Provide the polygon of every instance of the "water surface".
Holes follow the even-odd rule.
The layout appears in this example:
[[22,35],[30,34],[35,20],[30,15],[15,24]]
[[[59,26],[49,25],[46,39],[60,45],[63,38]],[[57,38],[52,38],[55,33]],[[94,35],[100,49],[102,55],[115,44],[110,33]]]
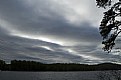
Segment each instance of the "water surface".
[[90,72],[92,71],[89,71],[85,72],[87,71],[79,72],[17,72],[5,71],[1,71],[0,74],[0,80],[98,80],[97,78],[97,74],[98,72],[94,71]]

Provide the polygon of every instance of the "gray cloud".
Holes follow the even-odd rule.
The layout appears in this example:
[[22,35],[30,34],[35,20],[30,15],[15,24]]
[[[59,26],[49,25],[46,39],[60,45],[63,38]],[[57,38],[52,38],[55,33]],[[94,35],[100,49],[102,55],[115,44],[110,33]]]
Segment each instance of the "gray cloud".
[[[36,15],[36,12],[28,12],[31,10],[31,8],[27,8],[27,10],[26,9],[26,8],[24,9],[23,4],[19,7],[15,7],[21,4],[20,3],[19,1],[15,1],[13,0],[13,2],[11,1],[9,2],[2,1],[5,3],[4,6],[2,2],[1,3],[1,8],[4,7],[6,7],[5,9],[4,10],[0,9],[2,10],[0,11],[4,13],[0,16],[3,16],[4,19],[11,24],[13,24],[8,26],[10,27],[6,27],[12,30],[13,28],[13,32],[22,33],[28,35],[33,35],[38,37],[39,36],[44,36],[48,37],[65,39],[67,40],[69,38],[71,40],[75,39],[76,40],[82,39],[87,40],[89,40],[84,38],[88,38],[87,36],[93,37],[94,39],[92,41],[99,39],[98,34],[95,34],[99,32],[98,31],[96,28],[92,28],[88,22],[82,23],[82,24],[77,26],[72,24],[69,24],[67,20],[65,19],[63,15],[59,15],[62,13],[55,13],[53,10],[53,15],[51,10],[50,12],[50,8],[46,10],[47,9],[42,10],[39,15]],[[43,12],[48,11],[48,14],[52,17],[47,17],[49,16],[44,14],[47,14]],[[12,3],[14,2],[15,3],[14,5],[10,4],[6,4],[8,3]],[[43,0],[42,1],[43,5],[45,2],[43,2]],[[40,9],[43,9],[43,7],[41,8],[40,6]],[[24,6],[28,6],[26,5],[24,5]],[[43,6],[46,7],[46,5]],[[7,5],[9,6],[5,6],[6,5]],[[15,9],[12,8],[14,7]],[[12,12],[7,12],[10,11]],[[10,14],[5,14],[8,13]],[[9,8],[7,8],[7,7],[9,7]],[[6,10],[6,8],[8,9]],[[30,9],[29,11],[28,10],[29,9]],[[42,11],[42,15],[41,13]],[[22,14],[23,12],[23,16]],[[29,13],[31,14],[28,14]],[[7,18],[4,18],[5,17]]]
[[[63,47],[57,44],[41,41],[40,40],[30,39],[14,36],[6,34],[6,32],[4,30],[0,29],[1,30],[3,30],[0,33],[5,36],[0,36],[0,53],[1,57],[0,58],[9,61],[7,60],[19,59],[34,60],[48,63],[49,62],[62,62],[60,61],[65,62],[63,61],[68,62],[75,62],[80,60],[78,59],[82,59],[80,57],[73,55],[69,54],[67,51],[63,51],[61,48]],[[52,51],[45,48],[43,48],[43,46],[47,46],[52,48],[54,50]],[[57,58],[57,60],[55,59],[53,58]],[[59,51],[56,51],[57,50]]]
[[[77,0],[73,1],[66,1],[62,0],[62,2],[58,2],[55,0],[34,0],[36,1],[30,0],[13,0],[9,1],[7,0],[3,0],[1,1],[0,2],[0,56],[1,54],[0,59],[5,59],[3,60],[9,61],[13,59],[22,59],[33,60],[37,61],[50,63],[57,62],[65,62],[86,63],[90,63],[90,64],[94,63],[111,62],[120,61],[120,54],[116,55],[104,53],[101,49],[101,38],[98,31],[98,27],[95,26],[100,22],[98,14],[102,17],[99,13],[103,10],[97,10],[95,5],[94,7],[95,2],[85,1],[81,1]],[[84,5],[79,5],[83,2],[85,4],[90,4],[86,6]],[[93,5],[93,8],[89,7]],[[82,9],[85,8],[85,10]],[[74,5],[77,4],[76,6]]]

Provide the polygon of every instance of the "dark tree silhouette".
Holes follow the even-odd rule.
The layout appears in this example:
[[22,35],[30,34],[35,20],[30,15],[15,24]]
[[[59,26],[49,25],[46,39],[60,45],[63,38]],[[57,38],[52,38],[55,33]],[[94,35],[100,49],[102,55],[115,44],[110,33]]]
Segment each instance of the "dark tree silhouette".
[[0,61],[0,70],[4,70],[5,66],[5,61],[1,60]]
[[[121,73],[121,65],[119,64],[110,63],[106,63],[91,65],[86,64],[70,63],[54,63],[48,64],[34,61],[18,60],[13,60],[8,64],[4,62],[6,61],[0,60],[0,71],[100,71],[104,70],[102,71],[107,70],[120,70]],[[97,75],[101,78],[103,76],[99,75]]]
[[111,6],[112,0],[96,0],[97,6],[99,7],[103,7],[104,8],[109,7],[109,10],[105,12],[104,11],[104,15],[99,28],[100,32],[100,33],[103,38],[102,44],[104,44],[103,50],[109,52],[111,51],[115,44],[115,41],[121,31],[121,26],[120,28],[121,24],[121,19],[120,21],[121,17],[121,0],[119,0],[119,1],[115,3]]
[[106,8],[106,6],[110,6],[112,1],[113,0],[96,0],[97,6],[100,7]]

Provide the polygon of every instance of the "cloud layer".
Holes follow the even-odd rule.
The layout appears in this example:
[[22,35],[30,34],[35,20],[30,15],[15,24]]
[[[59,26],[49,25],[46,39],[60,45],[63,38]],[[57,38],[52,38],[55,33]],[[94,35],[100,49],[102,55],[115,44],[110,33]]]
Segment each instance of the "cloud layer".
[[9,61],[14,59],[31,60],[38,61],[46,63],[85,63],[90,64],[106,62],[120,62],[120,54],[113,54],[115,53],[108,54],[102,51],[101,48],[101,38],[98,31],[98,26],[102,17],[102,12],[103,10],[96,8],[95,3],[95,1],[85,0],[76,0],[72,1],[68,0],[37,0],[9,0],[11,1],[6,0],[2,0],[1,2],[0,0],[0,59],[5,59],[3,60]]

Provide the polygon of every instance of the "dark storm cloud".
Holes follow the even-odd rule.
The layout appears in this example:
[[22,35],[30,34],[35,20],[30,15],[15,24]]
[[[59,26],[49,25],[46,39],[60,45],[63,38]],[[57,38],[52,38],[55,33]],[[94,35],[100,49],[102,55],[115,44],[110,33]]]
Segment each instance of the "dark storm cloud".
[[[56,2],[56,0],[34,0],[36,1],[30,0],[1,0],[0,3],[0,59],[3,59],[8,61],[14,59],[22,59],[33,60],[50,63],[57,62],[73,62],[78,63],[76,62],[83,63],[99,63],[108,61],[112,61],[114,59],[119,61],[121,59],[120,58],[111,54],[110,53],[107,57],[107,53],[103,53],[101,50],[100,41],[101,43],[101,38],[99,34],[98,28],[92,25],[95,24],[89,20],[91,20],[97,17],[93,17],[86,19],[82,18],[87,14],[84,14],[80,16],[78,12],[78,15],[74,10],[78,8],[72,9],[68,7],[69,5],[74,6],[71,4],[64,3],[65,1],[60,2]],[[43,37],[52,40],[50,41],[42,40]],[[96,9],[92,9],[92,12],[89,13],[94,15],[94,10]],[[56,43],[56,41],[64,43],[63,44],[63,45]]]

